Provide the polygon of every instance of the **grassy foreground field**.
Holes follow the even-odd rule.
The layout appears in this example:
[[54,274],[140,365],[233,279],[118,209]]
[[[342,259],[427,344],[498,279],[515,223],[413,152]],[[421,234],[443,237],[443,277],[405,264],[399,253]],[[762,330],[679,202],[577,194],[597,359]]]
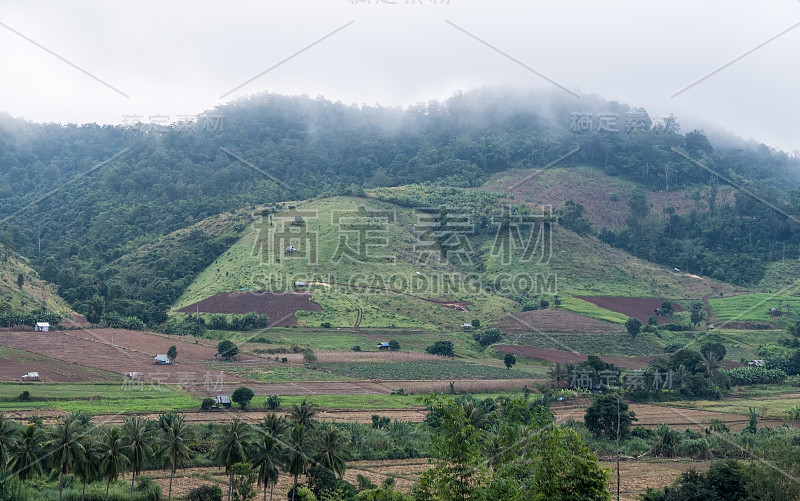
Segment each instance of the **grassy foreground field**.
[[[175,385],[158,385],[143,384],[139,386],[123,386],[119,383],[100,384],[88,383],[30,383],[26,384],[4,383],[0,385],[0,411],[20,411],[42,409],[61,409],[69,412],[80,411],[92,414],[103,414],[178,411],[198,408],[200,401]],[[30,395],[29,400],[21,400],[20,396],[23,391],[28,391]]]

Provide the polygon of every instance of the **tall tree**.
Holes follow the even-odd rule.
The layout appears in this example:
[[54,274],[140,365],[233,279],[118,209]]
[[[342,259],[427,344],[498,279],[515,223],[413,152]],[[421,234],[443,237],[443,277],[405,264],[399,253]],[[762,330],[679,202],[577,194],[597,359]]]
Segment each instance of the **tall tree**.
[[156,452],[156,457],[160,459],[162,466],[170,469],[170,478],[168,494],[168,500],[171,500],[171,494],[173,478],[178,467],[185,467],[186,461],[191,457],[192,453],[189,444],[191,437],[190,431],[186,425],[183,416],[175,413],[167,413],[159,416],[159,424],[160,432],[159,441],[161,445]]
[[233,475],[232,466],[237,463],[242,463],[248,461],[249,452],[252,448],[252,429],[248,424],[243,422],[238,416],[225,425],[217,439],[217,444],[215,448],[214,455],[215,462],[217,466],[224,466],[226,474],[229,475],[228,501],[230,501],[233,481]]
[[14,421],[6,417],[4,413],[0,412],[0,469],[4,468],[9,462],[17,440],[18,431],[17,426]]
[[124,435],[119,427],[115,426],[108,430],[99,445],[101,462],[100,463],[100,474],[107,481],[107,485],[105,499],[108,500],[110,484],[127,471],[130,465],[130,460],[125,454],[126,447],[124,441]]
[[289,412],[289,418],[296,424],[300,424],[309,427],[313,427],[317,422],[312,418],[316,415],[318,406],[315,404],[303,399],[300,404],[293,404]]
[[305,473],[310,462],[313,452],[313,440],[312,429],[302,423],[297,423],[291,427],[286,438],[286,461],[285,468],[293,477],[292,501],[294,501],[299,481],[299,476]]
[[50,440],[45,448],[50,451],[49,462],[52,468],[59,471],[59,501],[62,499],[64,475],[71,472],[76,458],[81,452],[80,440],[85,433],[78,421],[74,416],[67,416],[60,420],[56,426],[50,431]]
[[80,441],[81,448],[78,455],[76,456],[74,473],[82,482],[82,493],[81,497],[82,501],[85,499],[85,488],[87,483],[95,479],[100,477],[102,457],[101,458],[102,450],[98,441],[94,438],[93,434],[86,434]]
[[43,468],[42,459],[44,456],[44,445],[48,438],[45,432],[41,427],[34,423],[23,428],[19,436],[19,439],[15,442],[13,452],[12,471],[16,474],[21,481],[27,481],[43,473]]
[[343,456],[346,444],[346,440],[340,429],[330,423],[318,431],[317,444],[317,453],[314,461],[320,466],[329,470],[341,478],[343,476],[346,466]]
[[284,452],[277,435],[274,435],[264,428],[259,427],[258,439],[253,454],[253,465],[257,470],[257,480],[259,486],[263,484],[264,501],[266,501],[266,496],[267,488],[270,487],[270,500],[272,500],[273,490],[279,478],[279,471],[283,464]]
[[153,453],[153,436],[149,429],[150,421],[138,416],[135,416],[125,419],[122,429],[125,446],[125,452],[130,460],[130,465],[132,474],[130,495],[129,499],[132,501],[135,477],[140,474],[145,465],[147,459],[151,457]]

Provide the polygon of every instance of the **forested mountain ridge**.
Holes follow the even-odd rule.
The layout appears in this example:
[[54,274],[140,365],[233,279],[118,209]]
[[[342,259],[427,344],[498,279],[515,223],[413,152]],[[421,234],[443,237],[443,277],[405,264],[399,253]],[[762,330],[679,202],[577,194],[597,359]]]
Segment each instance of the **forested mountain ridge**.
[[[797,227],[786,215],[798,214],[798,160],[762,145],[715,148],[699,130],[681,134],[673,122],[668,128],[647,120],[647,129],[635,134],[574,131],[571,122],[575,112],[627,114],[638,110],[589,96],[579,103],[552,95],[516,95],[492,90],[458,94],[445,101],[422,104],[405,109],[347,106],[322,99],[262,94],[210,110],[191,126],[118,126],[35,124],[0,116],[0,217],[9,218],[0,228],[0,241],[28,258],[44,279],[57,283],[60,292],[80,312],[98,295],[111,306],[115,299],[106,284],[114,282],[112,264],[130,252],[208,217],[250,206],[338,194],[361,195],[365,188],[421,183],[467,187],[481,186],[491,175],[508,170],[543,167],[563,157],[558,167],[585,165],[636,184],[642,190],[674,190],[702,186],[711,191],[727,180],[744,187],[759,199],[737,193],[734,203],[711,207],[705,212],[660,215],[637,195],[628,201],[632,215],[621,228],[588,228],[604,241],[656,262],[671,266],[680,252],[688,270],[741,284],[756,283],[763,275],[765,263],[779,256],[797,259],[800,245]],[[204,243],[210,262],[226,249],[222,241]],[[128,280],[127,293],[137,296],[136,287],[153,289],[153,283]],[[162,319],[163,297],[158,308],[145,316],[153,323]],[[676,153],[675,149],[701,162],[718,177]],[[132,311],[117,302],[121,314]]]

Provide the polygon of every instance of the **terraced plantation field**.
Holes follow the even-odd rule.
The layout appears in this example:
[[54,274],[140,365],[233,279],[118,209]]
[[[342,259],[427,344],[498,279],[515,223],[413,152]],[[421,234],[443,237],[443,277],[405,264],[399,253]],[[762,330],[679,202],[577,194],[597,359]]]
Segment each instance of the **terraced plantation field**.
[[715,317],[728,322],[748,321],[775,322],[780,318],[769,313],[771,308],[780,309],[786,314],[787,306],[795,319],[800,312],[800,297],[765,293],[760,293],[709,299],[709,304]]
[[501,318],[496,322],[496,326],[502,331],[507,333],[532,331],[537,332],[585,333],[623,333],[625,328],[618,324],[592,318],[568,311],[549,308],[517,313]]
[[402,363],[376,362],[344,363],[336,363],[320,364],[321,368],[337,374],[362,379],[411,380],[440,379],[452,380],[459,379],[513,379],[524,377],[518,369],[512,370],[455,361],[429,362],[423,361],[411,361]]

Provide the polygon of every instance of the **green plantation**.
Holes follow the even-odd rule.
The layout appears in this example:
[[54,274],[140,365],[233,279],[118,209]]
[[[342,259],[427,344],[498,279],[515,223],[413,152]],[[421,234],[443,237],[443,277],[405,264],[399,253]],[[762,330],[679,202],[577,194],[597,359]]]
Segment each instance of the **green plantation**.
[[[85,383],[38,383],[18,384],[0,383],[0,410],[35,410],[56,409],[72,412],[84,412],[94,414],[108,414],[151,413],[169,410],[177,411],[197,408],[199,400],[180,388],[170,385],[153,386],[150,383],[125,387],[118,383],[99,384]],[[23,392],[28,392],[28,398],[19,398]]]

